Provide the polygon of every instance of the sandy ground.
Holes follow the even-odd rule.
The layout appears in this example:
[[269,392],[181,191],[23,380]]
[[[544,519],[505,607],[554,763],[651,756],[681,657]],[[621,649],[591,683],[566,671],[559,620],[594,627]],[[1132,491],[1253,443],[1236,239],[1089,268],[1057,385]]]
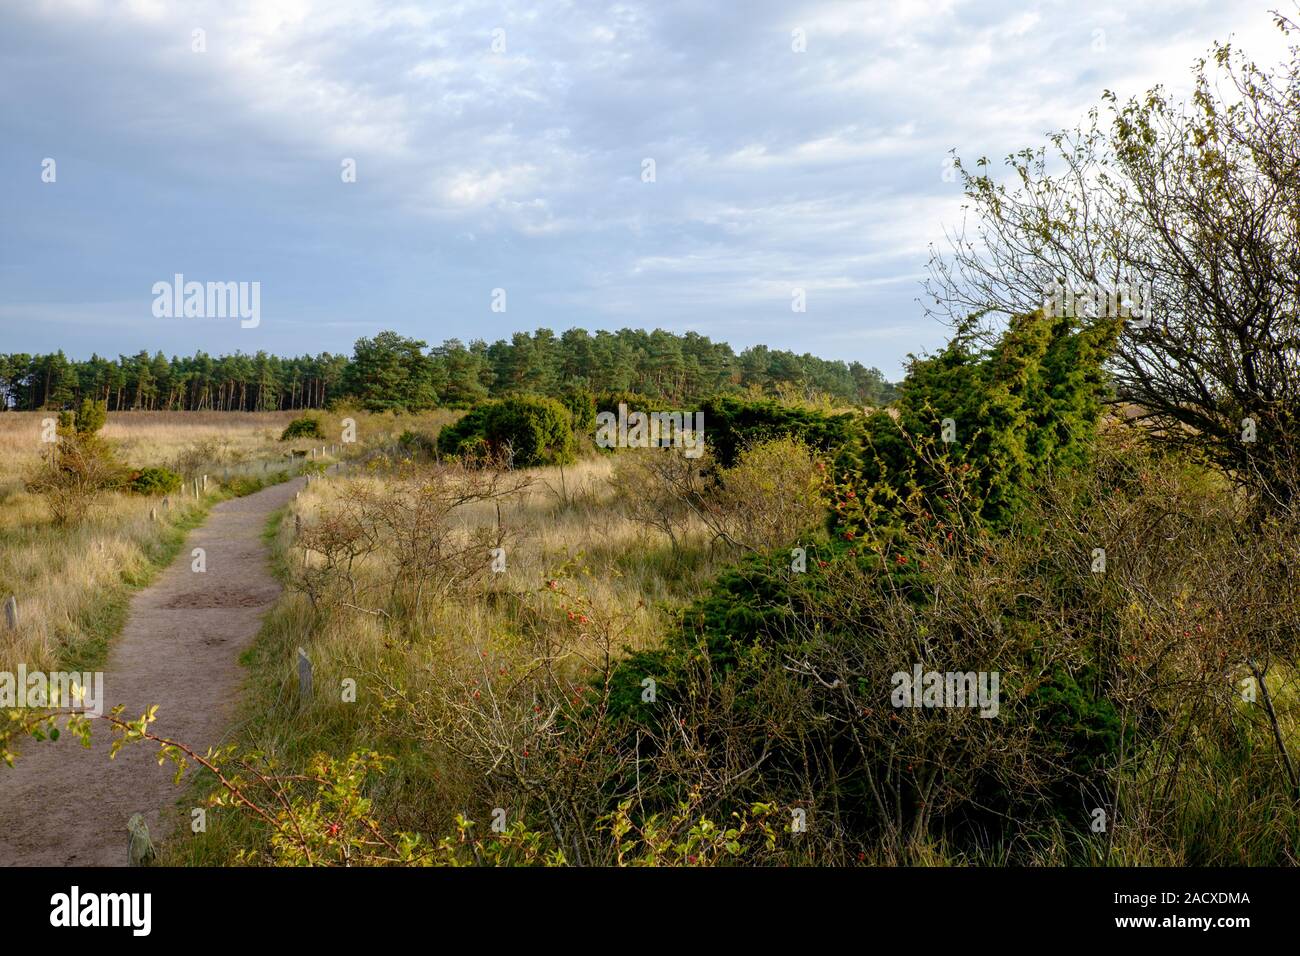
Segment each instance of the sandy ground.
[[[271,573],[261,536],[271,512],[291,501],[302,484],[299,479],[216,505],[205,525],[191,532],[179,555],[151,586],[134,596],[125,630],[113,644],[103,675],[104,712],[125,703],[124,718],[138,718],[150,704],[159,705],[153,731],[193,746],[199,754],[220,743],[231,722],[243,673],[237,659],[256,634],[263,614],[276,600],[281,589]],[[67,734],[55,742],[29,742],[12,769],[0,765],[0,865],[74,865],[115,866],[127,864],[128,820],[136,812],[142,813],[155,840],[160,834],[160,811],[175,804],[182,792],[173,782],[174,764],[157,765],[157,744],[142,742],[130,745],[110,761],[111,727],[96,721],[90,750]],[[193,548],[206,550],[206,573],[196,573],[191,569]]]

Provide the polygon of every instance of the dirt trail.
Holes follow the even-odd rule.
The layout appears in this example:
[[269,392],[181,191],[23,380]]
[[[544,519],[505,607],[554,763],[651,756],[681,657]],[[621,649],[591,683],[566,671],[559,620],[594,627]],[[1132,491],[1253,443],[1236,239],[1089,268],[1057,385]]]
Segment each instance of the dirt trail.
[[[243,672],[237,659],[256,634],[263,614],[276,601],[281,588],[271,573],[261,536],[271,512],[291,501],[302,483],[297,479],[245,497],[218,503],[204,525],[190,533],[179,555],[152,585],[133,596],[126,628],[112,646],[103,677],[104,712],[125,703],[125,717],[136,718],[151,704],[159,705],[154,731],[193,746],[200,753],[220,743],[230,724]],[[136,812],[143,814],[155,841],[160,834],[160,811],[175,804],[182,791],[172,783],[173,764],[157,765],[157,745],[142,742],[128,746],[110,761],[111,728],[104,722],[93,722],[93,746],[88,750],[66,734],[58,742],[28,742],[13,768],[0,767],[0,865],[127,865],[128,819]],[[191,568],[193,548],[206,549],[206,572],[197,574]]]

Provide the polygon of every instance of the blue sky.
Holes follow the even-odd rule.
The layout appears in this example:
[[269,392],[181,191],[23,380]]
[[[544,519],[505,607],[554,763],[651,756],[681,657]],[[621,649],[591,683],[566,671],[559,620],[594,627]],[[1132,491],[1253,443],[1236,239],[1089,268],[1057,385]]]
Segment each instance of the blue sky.
[[[130,352],[347,352],[356,338],[388,327],[430,341],[507,337],[513,330],[640,327],[699,332],[741,348],[758,343],[874,365],[896,378],[906,354],[939,346],[946,330],[918,304],[928,247],[961,221],[960,187],[942,176],[947,152],[999,158],[1081,118],[1104,88],[1134,94],[1157,82],[1185,90],[1189,65],[1213,40],[1231,37],[1266,62],[1281,45],[1266,13],[1277,1],[921,2],[477,2],[86,0],[0,0],[0,351]],[[230,319],[154,318],[152,286],[178,272],[188,280],[261,282],[261,324],[249,329]],[[806,289],[807,313],[791,313],[794,288]],[[506,312],[491,311],[493,289],[506,289]],[[41,182],[44,159],[55,159],[56,182]],[[342,180],[343,160],[356,160],[356,183]],[[655,182],[642,182],[644,159],[655,161]]]

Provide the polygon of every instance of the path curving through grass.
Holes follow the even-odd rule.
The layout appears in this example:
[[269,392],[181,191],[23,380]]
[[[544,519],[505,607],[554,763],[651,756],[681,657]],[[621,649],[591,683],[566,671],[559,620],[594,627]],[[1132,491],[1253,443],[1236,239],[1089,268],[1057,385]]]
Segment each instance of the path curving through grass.
[[[200,753],[220,743],[233,715],[242,676],[238,657],[256,636],[263,614],[274,604],[280,592],[262,535],[270,514],[289,503],[304,483],[297,479],[215,505],[207,522],[193,531],[173,561],[152,584],[132,597],[126,625],[110,649],[103,676],[104,713],[123,703],[125,718],[136,719],[151,705],[159,707],[152,731],[194,747]],[[164,811],[183,794],[173,781],[174,766],[158,764],[155,744],[133,743],[110,760],[111,729],[106,722],[95,721],[92,746],[87,750],[69,734],[54,742],[27,742],[13,768],[0,766],[0,866],[127,865],[128,819],[142,813],[156,842],[162,834]],[[206,571],[193,570],[195,548],[203,548]]]

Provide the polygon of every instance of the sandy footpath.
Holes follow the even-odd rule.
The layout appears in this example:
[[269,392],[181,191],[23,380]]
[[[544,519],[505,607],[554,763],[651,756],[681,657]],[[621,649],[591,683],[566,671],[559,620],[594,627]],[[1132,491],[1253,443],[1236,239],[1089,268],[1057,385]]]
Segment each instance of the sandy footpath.
[[[176,559],[151,585],[133,597],[125,630],[113,643],[103,675],[104,712],[125,703],[124,717],[135,719],[151,704],[159,705],[153,731],[192,746],[200,753],[220,743],[230,724],[243,672],[237,660],[256,634],[262,616],[276,600],[281,588],[271,573],[262,535],[270,514],[293,499],[303,480],[296,479],[245,497],[218,503],[203,526],[191,532]],[[56,742],[27,742],[12,769],[0,765],[0,865],[127,865],[128,818],[141,812],[156,840],[161,810],[175,803],[182,792],[173,784],[174,764],[157,765],[157,744],[134,743],[109,760],[110,726],[95,721],[92,747],[88,750],[67,734]],[[206,550],[206,573],[196,573],[191,569],[193,548]]]

